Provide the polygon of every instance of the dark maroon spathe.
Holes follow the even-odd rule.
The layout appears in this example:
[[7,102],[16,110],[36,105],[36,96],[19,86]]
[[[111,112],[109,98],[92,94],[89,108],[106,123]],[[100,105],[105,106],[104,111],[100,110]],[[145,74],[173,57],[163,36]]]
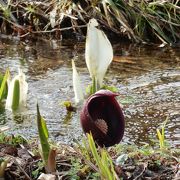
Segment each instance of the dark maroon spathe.
[[115,97],[119,95],[108,90],[100,90],[88,98],[84,105],[80,115],[81,123],[83,129],[85,133],[89,133],[91,132],[94,139],[98,145],[107,147],[112,146],[120,142],[124,134],[125,123],[123,114],[121,108]]

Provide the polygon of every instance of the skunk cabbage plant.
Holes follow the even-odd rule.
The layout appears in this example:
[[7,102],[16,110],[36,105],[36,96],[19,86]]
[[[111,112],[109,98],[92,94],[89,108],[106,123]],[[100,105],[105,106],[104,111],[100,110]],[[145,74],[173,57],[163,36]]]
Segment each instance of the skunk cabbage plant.
[[6,103],[6,109],[13,110],[21,109],[22,108],[26,106],[27,95],[28,89],[28,85],[25,79],[25,74],[19,68],[19,74],[17,75],[9,82],[8,87],[8,93]]
[[81,112],[80,118],[82,127],[85,133],[89,133],[91,132],[94,139],[97,144],[102,147],[103,146],[107,147],[111,146],[120,142],[122,138],[124,133],[125,123],[124,118],[121,107],[115,98],[115,97],[119,95],[108,90],[99,90],[94,94],[89,97],[85,103]]
[[99,28],[98,30],[98,23],[95,19],[91,19],[88,24],[87,31],[86,41],[85,56],[87,66],[91,77],[93,81],[93,85],[95,86],[96,90],[96,91],[102,87],[102,85],[103,79],[107,70],[107,69],[113,58],[113,50],[110,42],[107,38],[103,31],[102,32]]
[[73,76],[73,86],[75,97],[75,102],[77,103],[81,102],[84,98],[83,91],[82,93],[82,88],[78,72],[77,71],[74,61],[73,59],[72,62]]

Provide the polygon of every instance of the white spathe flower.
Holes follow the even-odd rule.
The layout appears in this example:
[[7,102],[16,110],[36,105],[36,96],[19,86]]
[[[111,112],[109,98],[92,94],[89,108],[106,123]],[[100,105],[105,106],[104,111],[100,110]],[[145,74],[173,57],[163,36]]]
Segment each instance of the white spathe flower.
[[[28,84],[25,79],[25,74],[21,71],[23,70],[19,69],[19,74],[17,75],[9,82],[8,87],[8,93],[6,101],[6,109],[13,110],[20,109],[26,106],[27,96],[28,88]],[[15,84],[17,83],[18,85],[18,89],[17,87]],[[16,87],[17,89],[15,89],[15,85]]]
[[97,28],[98,24],[97,20],[93,19],[91,19],[88,24],[87,30],[86,43],[85,56],[86,62],[91,78],[94,79],[94,77],[100,87],[102,86],[103,79],[109,65],[112,61],[113,57],[113,51],[112,46],[110,42],[104,32],[100,30]]
[[75,97],[75,102],[78,103],[82,101],[83,101],[84,97],[81,84],[78,72],[77,71],[74,61],[73,59],[72,61],[73,76],[73,86]]

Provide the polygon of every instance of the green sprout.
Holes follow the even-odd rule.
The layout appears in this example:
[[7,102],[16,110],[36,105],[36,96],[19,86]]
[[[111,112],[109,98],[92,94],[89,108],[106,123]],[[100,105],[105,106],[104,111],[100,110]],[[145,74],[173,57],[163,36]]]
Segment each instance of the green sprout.
[[56,153],[55,149],[51,148],[49,143],[48,141],[49,135],[47,127],[46,122],[43,117],[42,117],[40,113],[38,103],[37,105],[37,123],[39,136],[41,148],[41,153],[40,153],[42,157],[43,162],[46,170],[46,172],[55,172],[56,167],[56,163],[55,159]]
[[83,141],[83,146],[78,143],[80,151],[82,156],[85,160],[85,163],[91,168],[97,172],[102,179],[111,180],[115,180],[117,175],[116,174],[114,168],[114,166],[112,160],[110,156],[106,150],[107,149],[101,148],[103,149],[98,149],[95,144],[94,140],[91,133],[89,134],[87,134],[88,144],[87,141]]
[[159,142],[159,145],[161,150],[164,149],[165,149],[165,127],[167,123],[168,119],[167,117],[166,119],[163,123],[161,129],[161,130],[157,128],[158,129],[156,129]]
[[92,134],[87,134],[89,146],[92,153],[93,157],[95,161],[98,166],[100,173],[103,179],[111,180],[115,180],[116,179],[115,172],[112,160],[108,153],[105,149],[101,149],[101,153],[99,155],[94,141],[94,140],[92,136]]
[[2,75],[0,75],[0,102],[4,99],[6,99],[8,90],[7,85],[7,80],[9,77],[10,76],[9,69],[7,69],[4,76]]

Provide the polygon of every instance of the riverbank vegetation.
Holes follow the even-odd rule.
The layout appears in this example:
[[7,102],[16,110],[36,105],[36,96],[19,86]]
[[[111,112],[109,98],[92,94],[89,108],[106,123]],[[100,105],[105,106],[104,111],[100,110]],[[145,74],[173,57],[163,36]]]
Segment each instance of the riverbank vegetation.
[[[113,51],[111,46],[104,33],[97,28],[99,22],[102,28],[108,32],[109,36],[113,35],[127,38],[135,42],[157,42],[173,44],[178,43],[179,38],[178,34],[179,18],[177,10],[179,10],[178,1],[140,1],[112,1],[108,0],[104,1],[47,1],[43,2],[35,1],[8,1],[6,2],[1,0],[1,32],[5,34],[13,35],[20,38],[37,38],[41,37],[61,39],[64,38],[76,38],[80,40],[86,33],[86,27],[87,21],[94,16],[98,21],[91,19],[88,25],[91,37],[97,36],[96,40],[87,37],[85,59],[93,83],[86,89],[93,94],[86,102],[80,116],[81,124],[84,123],[83,129],[87,136],[82,138],[80,141],[74,140],[71,145],[56,142],[52,142],[45,119],[41,116],[39,107],[37,104],[37,116],[36,120],[38,137],[30,140],[23,137],[23,134],[17,135],[10,135],[6,126],[0,128],[0,178],[9,179],[53,179],[101,179],[106,180],[125,179],[129,180],[133,179],[172,179],[176,180],[180,177],[179,165],[180,150],[173,146],[169,145],[166,139],[166,123],[168,119],[156,130],[156,134],[151,145],[143,142],[140,145],[119,143],[124,133],[124,117],[121,111],[121,107],[115,99],[116,94],[106,90],[109,86],[104,86],[102,82],[108,67],[113,58]],[[0,110],[4,111],[6,109],[14,114],[20,112],[26,105],[28,86],[25,75],[20,68],[19,73],[10,80],[10,73],[8,68],[4,75],[0,75]],[[81,91],[81,82],[73,60],[72,62],[73,70],[73,86],[75,94],[75,101],[78,103],[84,100],[84,95]],[[67,111],[73,111],[75,108],[71,106],[71,102],[64,102]],[[93,53],[98,49],[97,54]],[[105,51],[110,55],[104,54]]]
[[[96,147],[91,135],[83,139],[83,143],[79,144],[78,142],[71,146],[63,144],[58,144],[55,142],[49,142],[41,143],[42,147],[49,147],[49,158],[45,163],[43,153],[48,152],[43,148],[39,148],[37,138],[30,141],[19,135],[9,135],[4,131],[8,131],[8,127],[0,128],[0,135],[0,177],[4,177],[6,179],[37,179],[40,175],[50,179],[50,178],[55,179],[55,177],[61,179],[106,179],[110,180],[117,179],[172,179],[177,180],[179,177],[179,158],[180,154],[179,150],[169,146],[165,138],[164,129],[164,124],[159,130],[153,146],[146,144],[142,144],[142,146],[123,144],[119,144],[108,149]],[[163,138],[160,138],[159,133],[163,134]],[[39,133],[40,140],[42,137],[42,133]],[[44,129],[44,125],[40,128]],[[46,168],[48,163],[48,169]],[[50,174],[44,174],[48,172]],[[39,113],[38,117],[40,117]]]
[[88,1],[90,0],[77,1],[79,0],[69,1],[70,0],[62,1],[47,0],[45,1],[28,1],[8,0],[7,2],[0,0],[0,27],[1,33],[17,36],[21,38],[36,38],[40,36],[43,36],[47,38],[54,38],[58,39],[67,38],[74,38],[77,40],[83,40],[83,38],[86,33],[86,25],[90,18],[96,18],[100,23],[102,28],[107,32],[108,36],[112,36],[113,39],[121,38],[135,42],[143,42],[167,43],[173,45],[178,45],[179,41],[180,27],[180,15],[179,0],[174,0],[154,1],[148,0],[138,1],[132,0],[128,1],[122,0],[106,0],[101,1],[97,0]]
[[[39,178],[40,179],[45,178],[49,180],[60,179],[104,179],[108,180],[123,179],[171,179],[177,180],[179,177],[179,162],[180,150],[170,146],[166,139],[166,131],[165,131],[167,120],[160,126],[156,129],[157,133],[153,139],[151,144],[144,143],[138,146],[134,144],[129,145],[124,143],[118,144],[109,148],[102,148],[96,145],[91,134],[87,134],[87,137],[83,137],[81,143],[75,140],[71,146],[63,143],[54,142],[50,139],[51,135],[48,133],[48,129],[46,125],[46,120],[41,116],[39,108],[37,104],[37,133],[39,134],[39,138],[30,139],[26,139],[23,134],[17,135],[10,135],[8,132],[9,128],[6,126],[0,127],[0,178],[9,179],[26,179],[30,180]],[[6,94],[6,81],[9,75],[9,70],[7,70],[1,81],[0,92],[0,98],[3,106],[3,100]]]

